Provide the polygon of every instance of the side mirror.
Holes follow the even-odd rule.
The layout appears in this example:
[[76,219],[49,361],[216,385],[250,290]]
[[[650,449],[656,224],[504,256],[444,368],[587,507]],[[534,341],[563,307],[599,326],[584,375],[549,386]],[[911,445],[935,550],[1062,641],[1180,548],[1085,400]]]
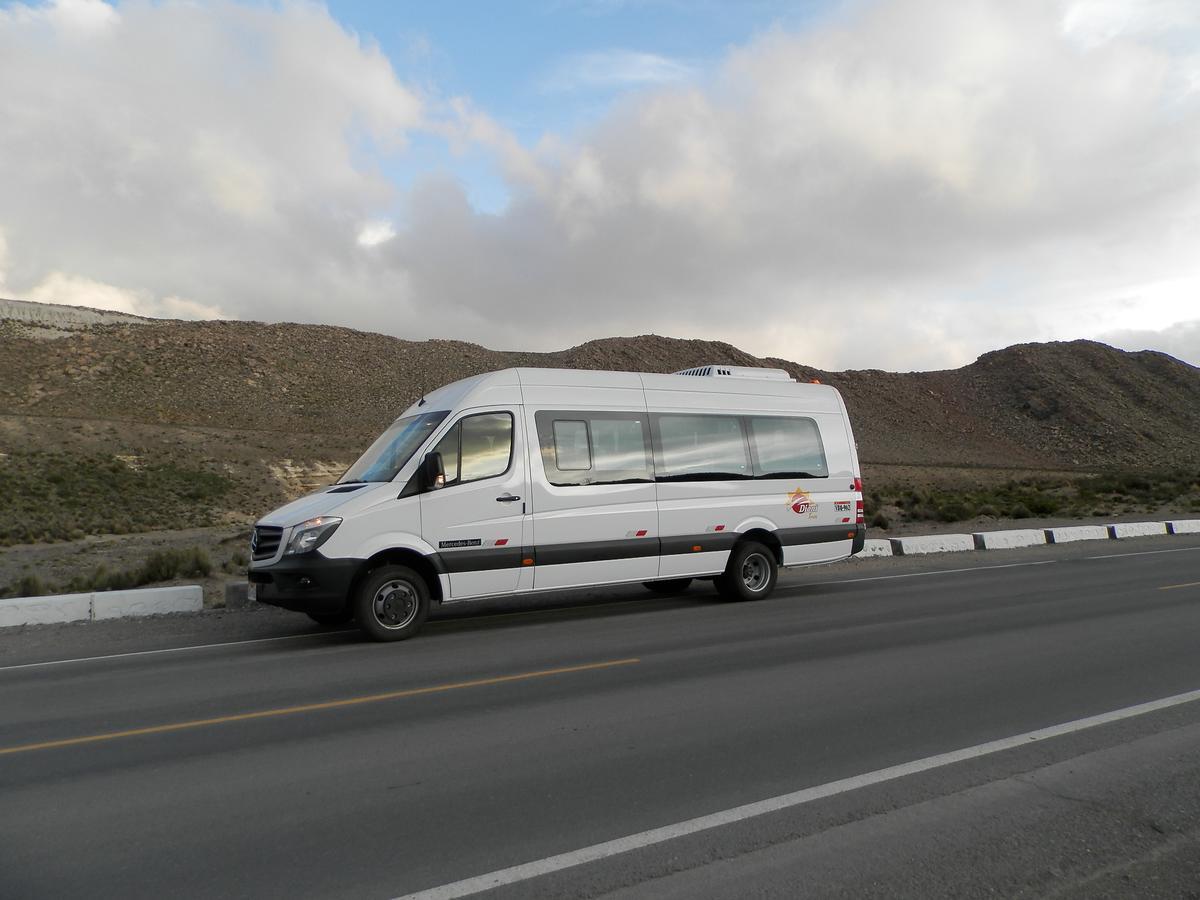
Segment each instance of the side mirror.
[[445,486],[444,466],[441,454],[437,452],[430,452],[423,458],[421,466],[421,484],[423,490],[436,490]]

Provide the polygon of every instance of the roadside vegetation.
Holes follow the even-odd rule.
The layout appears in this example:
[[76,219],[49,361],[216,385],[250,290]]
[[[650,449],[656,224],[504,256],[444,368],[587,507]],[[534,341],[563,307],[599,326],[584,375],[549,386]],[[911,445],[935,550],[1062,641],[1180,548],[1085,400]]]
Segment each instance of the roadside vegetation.
[[217,525],[220,501],[234,484],[223,473],[159,462],[146,465],[109,455],[34,450],[7,453],[0,457],[0,497],[4,498],[6,514],[0,518],[0,546],[79,539],[89,534],[116,534]]
[[1070,479],[1033,477],[1010,481],[996,487],[951,490],[902,486],[884,486],[877,490],[868,490],[864,505],[868,526],[885,530],[902,523],[929,521],[948,523],[984,518],[1008,519],[1047,518],[1083,518],[1156,513],[1164,507],[1190,513],[1200,513],[1200,471],[1193,469],[1174,473],[1105,473]]
[[[28,597],[67,593],[78,593],[130,589],[182,578],[206,578],[214,572],[214,565],[208,552],[201,547],[187,548],[170,548],[152,553],[137,567],[122,569],[112,569],[102,564],[86,574],[75,576],[65,581],[51,584],[34,574],[26,574],[0,590],[0,597]],[[245,555],[238,553],[221,567],[225,571],[236,571],[246,565]]]

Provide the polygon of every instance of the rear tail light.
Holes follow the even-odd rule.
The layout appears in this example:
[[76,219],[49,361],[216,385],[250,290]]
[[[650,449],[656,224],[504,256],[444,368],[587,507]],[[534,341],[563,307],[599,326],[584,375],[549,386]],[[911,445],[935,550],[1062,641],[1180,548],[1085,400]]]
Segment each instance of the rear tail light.
[[862,499],[858,499],[855,504],[856,514],[856,524],[865,524],[864,504]]
[[861,477],[855,477],[853,481],[852,489],[860,493],[863,491],[863,486]]

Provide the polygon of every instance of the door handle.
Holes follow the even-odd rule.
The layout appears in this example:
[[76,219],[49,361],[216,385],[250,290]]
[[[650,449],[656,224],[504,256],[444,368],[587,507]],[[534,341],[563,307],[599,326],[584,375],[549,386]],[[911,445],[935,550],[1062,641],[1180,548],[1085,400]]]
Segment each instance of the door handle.
[[518,496],[509,494],[505,494],[496,498],[497,502],[504,502],[504,503],[520,501],[522,497]]

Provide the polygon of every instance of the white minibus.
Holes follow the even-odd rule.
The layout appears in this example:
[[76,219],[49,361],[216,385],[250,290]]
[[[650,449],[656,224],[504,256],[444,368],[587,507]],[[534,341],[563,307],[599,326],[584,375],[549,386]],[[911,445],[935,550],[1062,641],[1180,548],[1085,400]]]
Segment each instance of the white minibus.
[[637,582],[660,594],[682,591],[695,579],[709,579],[728,600],[762,599],[773,591],[779,567],[839,561],[861,550],[865,533],[859,461],[845,404],[833,386],[796,382],[781,370],[712,365],[670,374],[515,368],[465,378],[429,393],[397,419],[334,484],[286,505],[257,521],[252,533],[249,581],[257,601],[301,612],[326,625],[356,621],[371,638],[386,641],[411,637],[436,605],[536,592]]

